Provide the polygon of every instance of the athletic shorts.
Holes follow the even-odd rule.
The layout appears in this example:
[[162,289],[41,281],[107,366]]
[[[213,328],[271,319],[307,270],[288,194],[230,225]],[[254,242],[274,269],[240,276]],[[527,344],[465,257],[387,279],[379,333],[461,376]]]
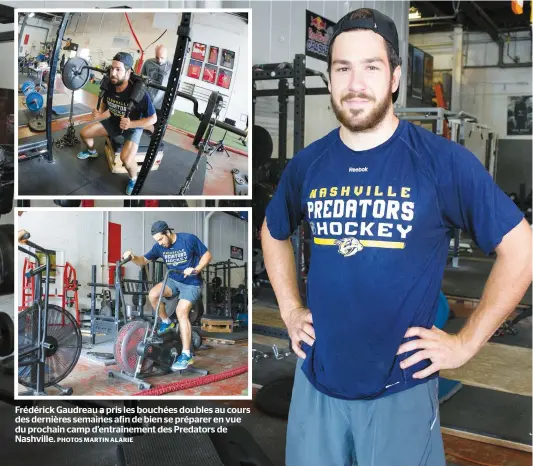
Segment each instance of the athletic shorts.
[[185,284],[174,280],[169,276],[166,285],[171,289],[172,293],[172,299],[178,295],[180,300],[183,299],[188,301],[194,304],[201,298],[202,290],[201,286]]
[[300,358],[297,364],[288,422],[286,444],[286,466],[446,466],[439,419],[438,379],[434,379],[407,390],[374,400],[345,400],[329,397],[314,388],[301,369],[302,363]]
[[123,136],[124,142],[131,141],[139,145],[143,132],[143,128],[131,128],[123,131],[118,127],[110,121],[110,118],[105,119],[100,121],[105,129],[109,137],[112,139],[119,136]]

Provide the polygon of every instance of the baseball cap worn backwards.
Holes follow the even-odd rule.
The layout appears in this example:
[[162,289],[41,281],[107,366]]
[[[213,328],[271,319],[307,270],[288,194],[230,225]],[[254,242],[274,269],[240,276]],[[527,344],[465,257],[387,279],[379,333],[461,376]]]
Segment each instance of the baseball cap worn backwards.
[[118,52],[113,58],[113,60],[119,61],[123,63],[126,69],[126,71],[132,68],[133,66],[133,59],[132,55],[129,54],[124,52]]
[[[328,64],[331,64],[331,56],[333,43],[337,36],[344,32],[356,29],[366,29],[371,30],[380,36],[391,45],[393,49],[399,57],[399,41],[397,29],[393,20],[377,10],[366,8],[362,8],[349,13],[339,20],[335,26],[329,42],[328,55]],[[398,98],[399,88],[393,95],[393,103]]]
[[173,232],[173,229],[169,227],[167,223],[164,221],[157,221],[152,224],[151,231],[152,236],[167,230],[172,230]]

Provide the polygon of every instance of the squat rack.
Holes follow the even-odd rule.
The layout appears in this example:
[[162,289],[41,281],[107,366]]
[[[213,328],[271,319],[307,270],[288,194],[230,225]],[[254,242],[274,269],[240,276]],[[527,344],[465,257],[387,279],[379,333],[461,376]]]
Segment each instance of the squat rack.
[[[306,67],[306,58],[304,54],[296,54],[293,63],[284,62],[280,63],[254,65],[252,71],[253,88],[252,93],[252,121],[255,122],[257,97],[268,97],[277,96],[279,105],[278,154],[278,159],[280,163],[280,169],[284,168],[287,162],[288,99],[294,96],[294,120],[293,155],[304,148],[305,138],[305,96],[310,95],[329,95],[327,78],[323,73]],[[305,294],[304,276],[305,272],[304,257],[304,227],[300,225],[292,237],[297,270],[297,281],[301,296]],[[257,81],[272,81],[278,79],[278,89],[257,89]],[[307,87],[306,77],[320,77],[327,87]],[[288,79],[292,79],[293,88],[289,88]]]
[[[160,144],[165,134],[169,117],[173,108],[177,95],[193,102],[195,116],[201,120],[198,132],[204,132],[208,123],[239,135],[245,137],[247,132],[227,123],[218,121],[217,117],[212,121],[211,116],[214,112],[219,99],[218,93],[214,98],[210,97],[206,111],[203,115],[198,112],[198,100],[191,95],[178,91],[182,69],[190,40],[190,26],[192,13],[181,13],[181,22],[177,30],[178,37],[171,70],[168,80],[170,84],[165,87],[144,78],[145,84],[165,92],[161,109],[160,116],[154,128],[144,161],[138,174],[136,183],[131,195],[138,195],[156,159]],[[50,57],[51,62],[47,95],[46,124],[46,140],[30,143],[19,147],[19,160],[20,162],[43,156],[49,163],[53,163],[53,144],[51,130],[53,93],[59,53],[67,25],[72,13],[64,13],[56,38],[53,51]],[[187,179],[189,183],[200,161],[201,152],[200,151]],[[105,73],[107,70],[86,66],[89,69]],[[202,135],[197,134],[195,138],[195,144],[199,144]],[[30,151],[29,155],[20,155],[24,151]]]

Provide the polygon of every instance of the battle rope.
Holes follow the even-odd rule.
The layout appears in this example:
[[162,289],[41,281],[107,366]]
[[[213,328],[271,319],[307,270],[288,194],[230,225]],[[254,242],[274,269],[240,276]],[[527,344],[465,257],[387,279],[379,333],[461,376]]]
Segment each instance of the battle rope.
[[135,393],[131,396],[157,396],[199,386],[205,385],[229,378],[248,372],[248,364],[240,367],[217,374],[213,374],[174,382],[156,387],[152,389]]

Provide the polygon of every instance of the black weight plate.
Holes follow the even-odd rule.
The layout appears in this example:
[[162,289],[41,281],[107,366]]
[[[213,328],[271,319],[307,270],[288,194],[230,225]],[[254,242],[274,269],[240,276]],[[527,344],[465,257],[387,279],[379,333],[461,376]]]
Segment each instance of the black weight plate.
[[215,91],[211,93],[204,113],[199,125],[193,141],[193,146],[197,147],[201,140],[202,140],[210,122],[216,105],[219,93]]
[[198,331],[192,330],[192,346],[194,350],[198,350],[202,345],[202,339],[201,335],[197,332]]
[[274,149],[272,138],[268,131],[264,128],[258,125],[254,125],[252,129],[252,136],[253,140],[252,145],[252,158],[254,170],[263,165],[271,158]]
[[219,276],[218,278],[217,276],[213,278],[211,282],[214,287],[217,288],[222,285],[222,281]]
[[65,86],[70,90],[74,91],[82,88],[86,84],[89,79],[89,69],[86,68],[87,64],[86,60],[80,57],[75,57],[68,60],[62,70],[62,79]]
[[144,306],[146,303],[146,295],[142,294],[135,294],[133,295],[132,296],[132,301],[134,305],[139,306]]
[[59,206],[64,207],[79,207],[81,204],[81,200],[54,200],[54,203]]
[[12,354],[14,350],[14,325],[13,321],[9,315],[4,312],[0,312],[0,357],[6,357]]
[[189,319],[191,323],[191,325],[193,325],[199,322],[202,317],[204,312],[203,299],[201,299],[195,303],[189,314]]
[[253,194],[252,207],[253,205],[252,216],[252,222],[257,228],[261,228],[265,217],[266,209],[270,201],[274,191],[271,185],[265,184],[254,184],[252,190]]
[[289,410],[294,382],[294,377],[284,377],[265,384],[258,392],[255,399],[255,404],[257,408],[265,413],[275,417],[286,419],[288,418]]

